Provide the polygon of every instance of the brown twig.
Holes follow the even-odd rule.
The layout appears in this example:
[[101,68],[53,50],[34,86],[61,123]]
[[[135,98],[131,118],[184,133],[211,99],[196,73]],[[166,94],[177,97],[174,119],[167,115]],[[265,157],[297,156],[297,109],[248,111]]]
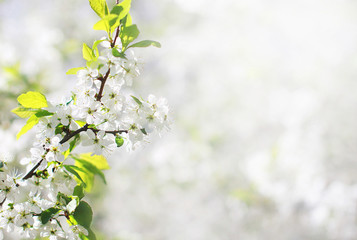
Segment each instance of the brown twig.
[[22,179],[25,180],[31,178],[35,173],[35,172],[42,162],[44,160],[42,159],[26,174]]
[[[119,35],[120,29],[120,25],[119,25],[116,30],[116,32],[113,42],[111,42],[111,47],[114,48],[116,43],[116,41]],[[116,0],[116,4],[119,4],[119,0]]]
[[[106,133],[116,135],[114,134],[128,133],[128,130],[114,130],[112,131],[103,131]],[[94,132],[96,133],[100,131],[101,130],[89,128],[90,129]]]
[[101,100],[105,84],[108,77],[110,73],[110,67],[109,67],[104,77],[99,80],[101,80],[101,84],[100,89],[97,95],[96,100],[99,101]]
[[60,144],[62,144],[66,142],[76,135],[80,133],[81,132],[86,131],[88,128],[89,124],[85,124],[84,126],[80,128],[75,131],[67,133],[60,142]]

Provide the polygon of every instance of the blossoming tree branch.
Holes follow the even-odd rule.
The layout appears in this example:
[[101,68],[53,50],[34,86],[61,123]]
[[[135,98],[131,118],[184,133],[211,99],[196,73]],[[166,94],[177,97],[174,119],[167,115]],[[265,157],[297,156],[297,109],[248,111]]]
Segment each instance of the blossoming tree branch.
[[[89,0],[90,5],[101,19],[94,25],[94,30],[105,30],[106,36],[90,45],[83,44],[83,58],[87,61],[86,66],[70,69],[66,74],[76,74],[78,79],[72,93],[58,102],[50,102],[39,92],[27,92],[18,97],[19,106],[11,111],[20,117],[29,119],[17,135],[17,139],[36,125],[36,137],[28,157],[20,161],[26,165],[26,171],[20,174],[9,168],[6,162],[0,162],[0,239],[20,233],[23,239],[33,239],[46,238],[51,240],[62,239],[95,239],[95,233],[91,230],[92,210],[90,206],[83,198],[91,189],[96,174],[105,182],[105,176],[102,170],[109,168],[106,158],[117,148],[123,146],[130,150],[146,141],[150,133],[168,128],[168,107],[165,99],[149,95],[146,100],[132,94],[131,84],[140,73],[132,49],[151,46],[160,47],[160,43],[151,40],[135,41],[140,33],[137,26],[133,24],[129,12],[131,0],[118,1],[110,11],[105,0]],[[92,147],[92,152],[73,154],[73,150],[79,145]]]

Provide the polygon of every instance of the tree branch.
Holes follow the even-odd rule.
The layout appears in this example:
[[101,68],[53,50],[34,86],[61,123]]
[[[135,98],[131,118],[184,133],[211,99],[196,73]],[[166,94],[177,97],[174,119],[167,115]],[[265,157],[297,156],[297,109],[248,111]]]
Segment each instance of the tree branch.
[[[106,133],[116,135],[114,134],[128,133],[128,130],[114,130],[112,131],[103,131]],[[89,128],[90,129],[94,132],[96,133],[100,131],[101,130]]]
[[42,163],[43,159],[41,159],[26,175],[21,179],[25,180],[31,178],[34,174],[36,170],[40,165]]
[[110,69],[109,67],[105,75],[102,79],[99,80],[101,80],[101,84],[100,89],[96,98],[97,101],[100,101],[102,97],[103,92],[106,81],[110,73]]
[[84,126],[76,130],[77,131],[67,133],[60,142],[60,144],[62,144],[66,142],[79,133],[87,130],[89,125],[90,124],[85,124]]

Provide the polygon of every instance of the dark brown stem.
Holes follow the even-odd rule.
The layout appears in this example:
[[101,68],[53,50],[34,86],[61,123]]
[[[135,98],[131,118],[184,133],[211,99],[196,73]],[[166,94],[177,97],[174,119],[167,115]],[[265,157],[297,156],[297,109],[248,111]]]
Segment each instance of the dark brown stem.
[[[111,47],[114,48],[116,43],[116,41],[119,35],[120,29],[120,25],[119,25],[116,30],[116,32],[113,42],[111,42]],[[116,0],[116,4],[119,4],[119,0]]]
[[26,174],[22,179],[25,180],[31,178],[35,173],[35,172],[42,162],[44,160],[42,159]]
[[106,81],[110,73],[110,69],[109,67],[105,75],[101,80],[101,84],[99,92],[96,98],[97,101],[100,101],[102,97],[103,92]]
[[113,42],[111,43],[111,47],[114,48],[115,47],[116,41],[119,35],[120,27],[119,25],[116,30],[116,32]]
[[3,201],[0,203],[0,208],[6,200],[6,196]]
[[66,142],[79,133],[87,130],[89,125],[90,124],[85,124],[84,126],[76,130],[77,131],[67,133],[60,142],[60,144],[62,144]]
[[115,136],[115,134],[128,133],[128,130],[117,130],[115,131],[105,131],[105,133],[112,134],[114,134]]
[[[116,135],[114,134],[128,133],[128,130],[115,130],[111,131],[105,131],[105,133],[111,134]],[[94,132],[96,132],[96,133],[100,131],[101,130],[89,128],[90,129]]]

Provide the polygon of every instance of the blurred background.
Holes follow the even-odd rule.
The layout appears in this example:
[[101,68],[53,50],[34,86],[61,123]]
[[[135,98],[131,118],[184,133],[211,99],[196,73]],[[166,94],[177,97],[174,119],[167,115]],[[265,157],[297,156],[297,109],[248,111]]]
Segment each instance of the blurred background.
[[[151,143],[131,153],[120,148],[109,160],[112,169],[106,171],[108,186],[96,181],[94,189],[88,199],[93,205],[95,213],[94,226],[99,239],[118,240],[293,240],[303,239],[350,240],[357,239],[357,68],[357,2],[350,0],[269,0],[205,0],[133,0],[132,9],[133,20],[141,31],[140,40],[151,39],[161,42],[162,48],[135,49],[136,54],[142,63],[142,75],[133,85],[139,95],[145,97],[150,94],[166,97],[169,101],[173,123],[170,131],[152,138]],[[40,0],[24,1],[0,0],[0,139],[0,154],[2,158],[11,158],[16,163],[22,156],[27,156],[31,134],[16,141],[15,136],[24,122],[9,112],[16,104],[16,98],[20,93],[30,90],[41,91],[53,97],[69,93],[75,78],[64,74],[69,68],[82,66],[81,45],[102,37],[104,33],[91,29],[98,19],[86,0],[70,0],[54,1]]]

